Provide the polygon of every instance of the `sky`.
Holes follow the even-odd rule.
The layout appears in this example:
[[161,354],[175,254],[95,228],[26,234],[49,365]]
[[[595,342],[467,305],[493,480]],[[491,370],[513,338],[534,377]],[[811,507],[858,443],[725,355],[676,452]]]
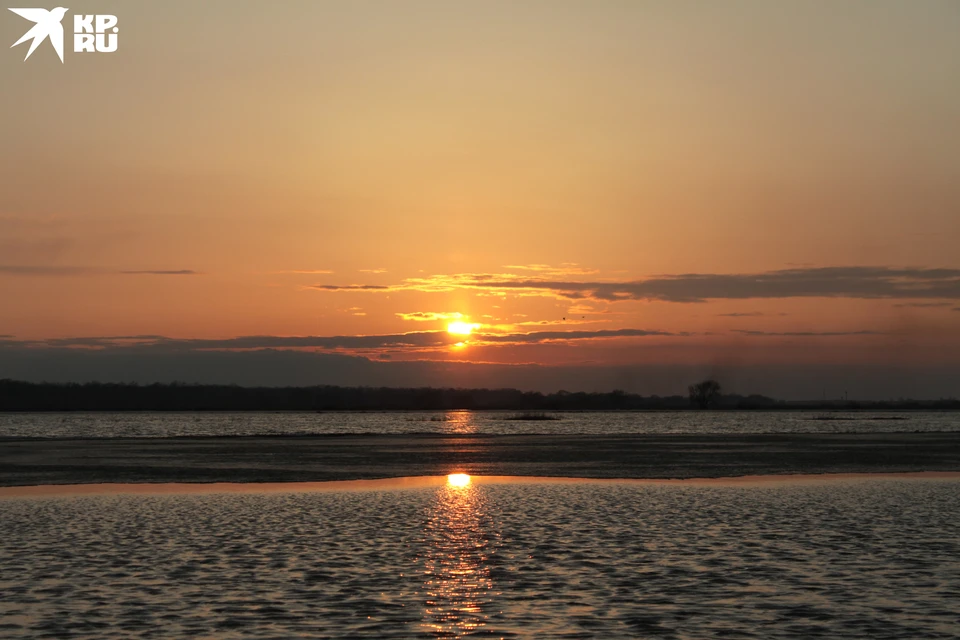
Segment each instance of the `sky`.
[[[717,376],[728,391],[790,397],[960,396],[960,5],[953,0],[826,2],[584,0],[345,2],[102,2],[69,3],[65,62],[44,42],[26,62],[26,44],[0,50],[0,378],[179,380],[260,384],[418,384],[680,393],[699,376]],[[73,53],[72,18],[76,13],[116,14],[119,46],[115,53]],[[14,43],[33,23],[7,10],[0,17],[0,41]],[[448,332],[449,323],[461,323],[471,334]]]

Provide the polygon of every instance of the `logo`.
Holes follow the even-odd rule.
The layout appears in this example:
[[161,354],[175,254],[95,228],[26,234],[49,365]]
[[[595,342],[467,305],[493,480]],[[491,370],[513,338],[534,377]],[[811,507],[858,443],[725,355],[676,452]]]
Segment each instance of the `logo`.
[[24,60],[29,58],[43,40],[48,38],[63,63],[63,29],[61,22],[67,10],[61,6],[50,11],[45,9],[11,8],[11,11],[35,23],[13,46],[17,46],[32,38],[32,42]]
[[[73,16],[73,27],[74,34],[73,53],[106,53],[115,52],[118,47],[118,18],[113,15],[78,15]],[[43,41],[48,39],[63,64],[64,58],[64,31],[61,22],[69,9],[60,7],[50,10],[35,8],[11,8],[10,11],[30,21],[35,23],[11,48],[33,39],[23,61],[30,57]]]

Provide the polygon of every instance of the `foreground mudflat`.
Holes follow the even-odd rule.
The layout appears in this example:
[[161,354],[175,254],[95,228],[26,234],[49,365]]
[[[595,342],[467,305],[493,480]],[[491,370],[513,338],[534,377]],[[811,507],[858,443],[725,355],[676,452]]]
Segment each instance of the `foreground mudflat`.
[[233,437],[94,439],[0,439],[0,486],[121,482],[298,482],[443,475],[457,470],[476,475],[514,475],[598,478],[693,478],[783,474],[960,471],[960,433],[889,433],[883,434],[669,435],[489,435],[447,436],[427,434],[406,435]]

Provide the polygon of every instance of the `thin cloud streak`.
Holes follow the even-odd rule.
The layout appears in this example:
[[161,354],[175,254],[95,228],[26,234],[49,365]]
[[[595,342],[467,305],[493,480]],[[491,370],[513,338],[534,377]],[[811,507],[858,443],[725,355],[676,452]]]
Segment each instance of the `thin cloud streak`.
[[550,265],[542,264],[514,265],[504,265],[504,269],[531,271],[551,276],[578,275],[590,275],[599,273],[598,269],[585,268],[576,263],[563,263],[558,267],[554,267]]
[[896,308],[942,308],[949,307],[954,303],[950,302],[914,302],[910,303],[900,303],[893,305]]
[[418,349],[450,346],[467,340],[474,345],[492,343],[501,344],[537,344],[541,343],[652,336],[685,337],[693,334],[641,329],[621,329],[590,331],[558,331],[504,334],[475,332],[468,337],[451,334],[446,331],[429,331],[398,334],[358,336],[246,336],[222,339],[177,339],[153,335],[59,338],[19,343],[23,345],[54,347],[104,348],[127,347],[133,349],[160,349],[174,351],[277,349],[372,349],[383,348]]
[[284,270],[272,272],[272,273],[280,275],[286,274],[301,275],[327,275],[335,273],[331,270],[313,269],[315,270]]
[[184,270],[138,270],[120,271],[119,273],[126,275],[200,275],[198,271],[182,269]]
[[456,320],[465,317],[461,312],[412,312],[410,313],[395,313],[396,316],[407,321],[415,321],[419,322],[430,321]]
[[21,265],[0,265],[0,274],[15,276],[71,276],[94,275],[102,275],[112,273],[108,270],[91,267],[67,266],[43,266]]
[[790,332],[772,332],[752,330],[733,330],[734,333],[748,336],[771,337],[828,337],[851,336],[868,336],[887,335],[883,332],[866,330],[852,331],[821,332],[804,331]]
[[0,275],[35,277],[82,276],[123,275],[201,275],[201,273],[190,269],[162,270],[118,270],[99,267],[77,266],[46,266],[24,265],[0,265]]
[[620,329],[616,330],[574,331],[533,332],[529,333],[499,335],[495,334],[475,334],[480,342],[489,342],[519,344],[533,344],[545,342],[625,337],[674,336],[686,337],[693,334],[683,332],[675,333],[671,332],[634,329]]
[[388,291],[396,288],[383,285],[313,285],[307,288],[331,291]]

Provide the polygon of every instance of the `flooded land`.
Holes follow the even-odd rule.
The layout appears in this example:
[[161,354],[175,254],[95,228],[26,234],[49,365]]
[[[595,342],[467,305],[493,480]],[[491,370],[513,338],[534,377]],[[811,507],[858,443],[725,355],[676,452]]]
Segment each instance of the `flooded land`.
[[960,597],[960,485],[957,480],[849,478],[822,482],[687,484],[536,482],[453,483],[433,482],[364,490],[183,493],[145,495],[118,494],[0,499],[0,637],[157,638],[207,637],[424,638],[496,637],[605,638],[956,638],[960,633],[956,604]]

